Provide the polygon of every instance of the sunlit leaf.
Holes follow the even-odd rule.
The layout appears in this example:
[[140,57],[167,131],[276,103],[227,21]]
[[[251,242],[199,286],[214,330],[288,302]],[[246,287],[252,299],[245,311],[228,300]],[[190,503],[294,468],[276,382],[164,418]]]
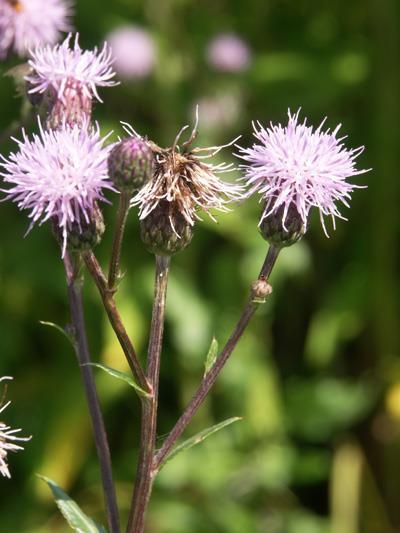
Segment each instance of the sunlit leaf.
[[210,370],[214,364],[217,358],[218,352],[218,347],[219,347],[217,339],[213,337],[208,353],[206,358],[204,375],[206,375]]
[[72,529],[80,533],[106,533],[106,529],[101,525],[97,524],[82,511],[76,502],[69,497],[54,481],[46,477],[39,475],[38,477],[46,482],[50,488],[60,511]]
[[87,365],[93,366],[101,369],[110,375],[126,383],[136,390],[138,394],[142,396],[149,397],[149,394],[140,387],[134,380],[131,376],[121,371],[112,368],[106,365],[98,363],[87,363]]
[[181,452],[187,450],[196,445],[202,442],[211,435],[228,426],[237,421],[242,420],[242,417],[232,417],[220,423],[201,431],[192,437],[186,440],[182,443],[174,448],[172,451],[167,457],[164,462],[161,466],[162,467],[166,464]]

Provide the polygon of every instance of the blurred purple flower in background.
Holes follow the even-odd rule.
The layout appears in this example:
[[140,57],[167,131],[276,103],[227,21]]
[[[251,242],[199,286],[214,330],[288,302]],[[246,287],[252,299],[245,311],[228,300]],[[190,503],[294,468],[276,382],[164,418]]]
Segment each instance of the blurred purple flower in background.
[[227,72],[241,72],[248,68],[251,61],[251,52],[249,47],[245,41],[238,36],[232,33],[227,33],[225,34],[221,34],[216,37],[209,43],[207,51],[207,59],[210,65],[217,70]]
[[46,0],[45,4],[42,0],[0,0],[0,59],[4,59],[9,53],[14,52],[20,56],[26,56],[29,50],[39,45],[50,44],[54,44],[59,40],[61,33],[71,30],[70,18],[72,14],[72,4],[67,0]]
[[8,198],[17,203],[19,208],[31,210],[29,216],[32,220],[29,232],[35,223],[41,220],[40,224],[51,219],[56,223],[62,234],[64,255],[67,241],[68,231],[74,224],[79,226],[81,222],[90,223],[91,214],[98,200],[104,201],[103,189],[114,189],[108,177],[107,160],[112,145],[103,146],[105,140],[100,137],[99,129],[78,126],[56,130],[44,131],[39,121],[40,135],[33,134],[33,140],[29,139],[23,130],[23,141],[17,141],[20,151],[10,154],[8,159],[0,156],[3,161],[0,165],[7,171],[0,174],[5,182],[13,184],[12,188],[4,191]]
[[197,106],[201,117],[202,125],[202,129],[215,130],[220,130],[232,127],[237,122],[240,117],[242,106],[242,102],[241,95],[235,92],[222,92],[215,95],[202,97],[198,100],[196,105],[193,105],[193,115],[195,117]]
[[340,213],[334,203],[338,201],[349,207],[350,193],[359,186],[347,182],[346,178],[367,172],[368,170],[356,170],[355,161],[365,147],[346,149],[342,141],[347,137],[336,137],[341,126],[339,124],[332,133],[330,130],[322,131],[325,119],[315,131],[305,122],[298,124],[299,111],[295,114],[288,113],[289,118],[287,126],[271,124],[266,130],[259,122],[253,123],[254,135],[259,142],[250,148],[239,147],[239,156],[248,164],[240,166],[246,171],[245,178],[250,188],[249,194],[259,192],[265,200],[265,207],[260,223],[267,217],[282,210],[283,226],[290,208],[295,207],[305,227],[307,225],[309,213],[313,206],[319,209],[321,222],[325,232],[324,216],[331,216],[335,229],[335,217],[346,220]]
[[156,51],[154,41],[150,33],[143,29],[135,26],[122,26],[114,30],[108,35],[106,39],[110,46],[114,57],[114,66],[118,74],[122,77],[127,79],[134,78],[143,78],[149,75],[153,70],[156,58]]

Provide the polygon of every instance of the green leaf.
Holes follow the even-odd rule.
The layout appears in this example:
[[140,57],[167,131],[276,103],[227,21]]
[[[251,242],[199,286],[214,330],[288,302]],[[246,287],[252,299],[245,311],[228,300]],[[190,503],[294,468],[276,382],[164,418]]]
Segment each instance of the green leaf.
[[40,475],[37,476],[46,482],[51,489],[57,505],[62,514],[72,529],[80,533],[106,533],[104,526],[97,524],[82,511],[75,501],[70,498],[55,482],[48,478]]
[[204,376],[208,373],[214,364],[217,358],[219,345],[217,340],[214,336],[213,338],[206,358]]
[[220,423],[201,431],[192,437],[186,440],[182,443],[174,448],[161,465],[160,468],[161,468],[181,452],[187,450],[196,445],[201,443],[207,438],[213,434],[237,421],[242,420],[242,417],[232,417]]
[[67,338],[69,342],[70,342],[73,346],[75,350],[76,342],[74,336],[65,329],[62,327],[54,323],[46,321],[39,321],[40,324],[51,327],[55,329],[60,332],[63,336]]
[[145,391],[133,380],[131,376],[121,371],[112,368],[106,365],[98,363],[87,363],[87,365],[94,366],[101,369],[110,375],[126,383],[132,387],[137,391],[139,395],[146,397],[150,397],[150,395]]

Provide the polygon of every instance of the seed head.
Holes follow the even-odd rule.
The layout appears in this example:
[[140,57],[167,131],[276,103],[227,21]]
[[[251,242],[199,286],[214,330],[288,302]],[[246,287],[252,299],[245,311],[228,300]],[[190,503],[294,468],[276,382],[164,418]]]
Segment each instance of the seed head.
[[[161,148],[152,142],[147,141],[155,156],[155,167],[153,177],[139,192],[132,200],[132,205],[139,205],[139,215],[141,220],[145,219],[162,201],[169,203],[173,211],[180,213],[188,225],[193,226],[196,220],[201,220],[198,214],[198,210],[204,210],[214,221],[215,219],[210,211],[214,209],[224,212],[229,211],[228,204],[241,199],[243,188],[239,185],[226,182],[219,179],[218,174],[224,173],[234,170],[233,165],[222,163],[214,165],[206,160],[215,155],[223,148],[231,144],[218,147],[202,148],[189,148],[197,133],[197,120],[196,125],[189,139],[180,146],[178,144],[181,134],[188,126],[183,127],[171,148]],[[169,223],[174,230],[172,219]]]

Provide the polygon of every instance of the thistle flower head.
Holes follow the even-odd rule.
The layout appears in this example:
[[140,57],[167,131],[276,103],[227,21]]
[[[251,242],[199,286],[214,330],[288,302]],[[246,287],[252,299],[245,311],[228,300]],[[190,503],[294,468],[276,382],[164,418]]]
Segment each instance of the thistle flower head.
[[45,4],[42,0],[0,0],[0,59],[4,59],[12,50],[20,56],[25,56],[29,50],[37,46],[48,44],[52,45],[58,41],[62,32],[71,31],[70,18],[72,14],[71,3],[67,0],[46,0]]
[[233,165],[222,163],[215,165],[206,160],[215,155],[223,148],[234,143],[237,139],[224,146],[205,148],[189,148],[197,133],[197,119],[196,125],[189,139],[180,145],[178,143],[181,135],[189,126],[182,128],[175,140],[173,146],[169,148],[162,148],[147,140],[155,155],[155,168],[153,177],[139,192],[132,200],[132,205],[139,205],[139,219],[144,219],[162,202],[169,204],[178,212],[179,212],[189,225],[193,226],[196,219],[201,220],[198,211],[203,210],[214,220],[210,210],[214,209],[224,212],[229,211],[228,204],[242,198],[243,188],[239,185],[222,181],[217,175],[234,170]]
[[[241,199],[243,187],[219,180],[218,174],[234,170],[231,164],[222,163],[214,165],[206,160],[216,154],[224,147],[198,148],[190,148],[197,134],[198,114],[196,112],[196,124],[188,140],[178,145],[181,135],[188,127],[181,128],[171,148],[161,148],[150,141],[146,141],[155,155],[153,178],[132,198],[131,205],[139,205],[139,217],[141,221],[142,238],[148,248],[156,253],[169,255],[183,249],[192,239],[192,229],[196,220],[201,220],[198,211],[203,209],[214,221],[215,219],[209,210],[229,211],[228,204],[233,201]],[[127,131],[134,135],[138,135],[128,126]]]
[[355,160],[364,148],[348,149],[343,144],[344,137],[338,137],[339,125],[332,132],[328,129],[322,132],[324,120],[316,130],[306,124],[306,120],[302,123],[298,123],[299,111],[293,115],[288,111],[288,126],[272,125],[265,129],[259,122],[253,124],[255,136],[258,142],[249,148],[239,147],[239,156],[247,163],[241,166],[245,171],[245,180],[249,188],[249,195],[257,191],[265,201],[265,208],[261,218],[260,225],[269,217],[274,216],[274,227],[276,223],[276,215],[280,217],[284,230],[286,220],[293,219],[293,213],[297,211],[302,223],[306,228],[311,207],[319,208],[321,223],[327,235],[323,216],[331,216],[335,229],[335,217],[344,219],[335,203],[340,202],[349,208],[350,193],[359,186],[346,182],[347,178],[369,171],[356,169]]
[[61,231],[64,255],[69,231],[84,230],[92,221],[92,217],[97,201],[105,201],[104,189],[114,189],[107,175],[107,158],[112,146],[104,146],[104,139],[100,138],[99,128],[65,127],[61,129],[44,131],[39,121],[40,135],[34,134],[31,141],[23,130],[23,139],[17,142],[20,151],[12,154],[0,164],[6,172],[0,173],[5,182],[12,184],[12,188],[2,191],[22,209],[28,209],[31,220],[28,233],[36,222],[42,223],[50,219]]
[[98,101],[102,101],[97,91],[97,86],[113,86],[118,83],[112,80],[115,74],[111,66],[113,61],[111,51],[106,42],[100,52],[96,47],[92,50],[82,50],[78,44],[79,35],[77,33],[73,41],[71,33],[63,42],[52,47],[48,45],[37,48],[31,52],[31,58],[28,63],[33,72],[25,78],[30,87],[29,92],[33,94],[37,93],[54,92],[59,100],[66,102],[70,93],[78,93],[90,100],[95,97]]
[[[32,437],[20,437],[16,435],[22,429],[11,429],[11,427],[0,421],[0,472],[4,477],[11,478],[7,461],[8,452],[13,451],[13,452],[23,450],[22,446],[15,443],[18,442],[29,441]],[[3,404],[0,408],[0,414],[12,403],[10,401]],[[11,380],[13,378],[6,376],[0,378],[0,382],[6,380]]]

